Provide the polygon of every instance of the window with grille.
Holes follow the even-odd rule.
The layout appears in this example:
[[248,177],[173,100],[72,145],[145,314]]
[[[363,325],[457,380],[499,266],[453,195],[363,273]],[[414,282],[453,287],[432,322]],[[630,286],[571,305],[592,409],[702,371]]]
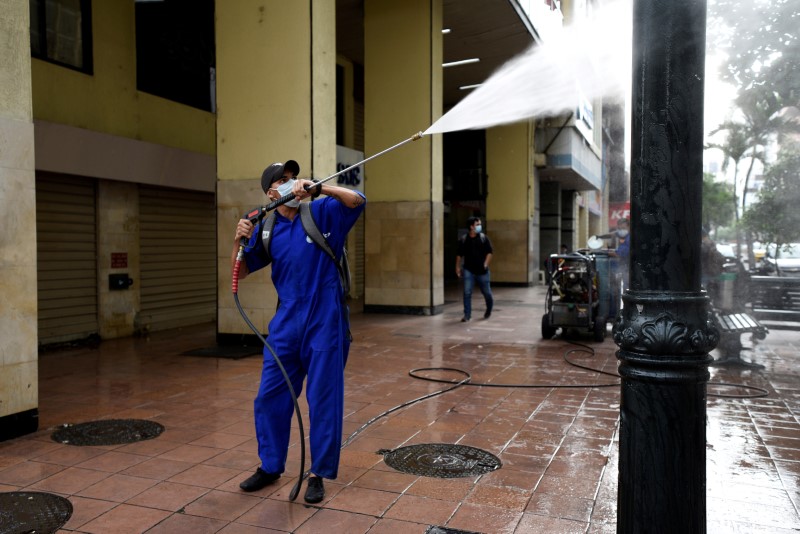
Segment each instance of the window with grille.
[[30,0],[30,25],[31,53],[33,57],[91,74],[93,70],[91,36],[91,0]]

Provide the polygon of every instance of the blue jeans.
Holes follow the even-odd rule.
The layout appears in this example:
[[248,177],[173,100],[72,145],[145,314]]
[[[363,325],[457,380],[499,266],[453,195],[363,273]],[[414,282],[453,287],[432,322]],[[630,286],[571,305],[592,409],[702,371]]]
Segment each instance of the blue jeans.
[[493,298],[490,287],[490,272],[488,271],[482,275],[476,275],[472,273],[467,269],[463,269],[464,289],[464,316],[467,320],[471,318],[471,303],[473,287],[476,283],[484,297],[486,304],[486,314],[491,313],[493,306]]

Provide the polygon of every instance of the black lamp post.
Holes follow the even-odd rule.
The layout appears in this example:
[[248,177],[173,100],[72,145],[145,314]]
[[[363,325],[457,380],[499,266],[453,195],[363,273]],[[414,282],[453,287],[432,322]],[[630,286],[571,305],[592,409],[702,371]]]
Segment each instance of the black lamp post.
[[711,317],[709,300],[700,289],[704,70],[705,59],[706,0],[633,0],[633,48],[630,284],[623,297],[623,309],[613,327],[622,382],[617,532],[622,533],[701,533],[706,531],[706,434],[705,427],[709,353],[720,339]]

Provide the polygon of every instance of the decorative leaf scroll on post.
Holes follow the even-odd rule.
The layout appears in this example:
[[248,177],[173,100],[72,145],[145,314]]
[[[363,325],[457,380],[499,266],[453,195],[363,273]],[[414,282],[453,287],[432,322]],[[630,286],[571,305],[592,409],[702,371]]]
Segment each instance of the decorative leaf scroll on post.
[[[680,318],[675,318],[670,312],[662,312],[654,318],[649,318],[645,315],[639,315],[627,324],[623,330],[615,329],[614,340],[621,348],[634,351],[645,351],[650,354],[661,355],[674,355],[707,353],[719,343],[719,332],[710,314],[706,314],[705,320],[699,319],[693,325]],[[621,316],[618,321],[622,321]]]

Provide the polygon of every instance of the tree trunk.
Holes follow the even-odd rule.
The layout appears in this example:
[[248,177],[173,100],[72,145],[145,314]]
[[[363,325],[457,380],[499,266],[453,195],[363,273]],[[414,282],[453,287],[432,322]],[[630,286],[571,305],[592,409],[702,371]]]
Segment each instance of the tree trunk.
[[[742,194],[742,215],[744,215],[746,208],[746,200],[749,181],[754,165],[755,157],[751,155],[750,163],[744,182],[744,186]],[[752,233],[749,229],[745,231],[745,236],[747,247],[747,251],[748,267],[750,268],[754,267],[755,261],[752,244],[753,240],[752,237]],[[736,256],[738,257],[740,253],[740,248],[737,248]],[[737,247],[739,247],[739,244],[737,240]],[[755,147],[752,151],[755,152]],[[739,235],[737,230],[737,237]]]

